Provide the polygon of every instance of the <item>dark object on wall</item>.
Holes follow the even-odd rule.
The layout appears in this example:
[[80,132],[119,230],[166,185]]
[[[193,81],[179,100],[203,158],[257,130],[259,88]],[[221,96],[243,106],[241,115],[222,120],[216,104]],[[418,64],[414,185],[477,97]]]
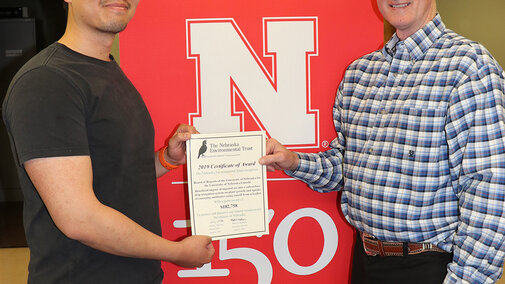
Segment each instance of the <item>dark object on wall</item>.
[[[22,7],[24,17],[34,18],[36,22],[37,46],[37,50],[40,51],[57,40],[63,35],[66,25],[66,14],[63,8],[63,0],[0,0],[0,9],[18,9]],[[2,37],[0,41],[4,41]]]
[[0,8],[0,18],[25,18],[29,17],[28,11],[28,7],[10,7],[8,8]]
[[0,92],[2,92],[1,98],[2,101],[10,81],[19,68],[37,53],[36,40],[36,28],[35,19],[31,18],[15,18],[5,19],[0,19],[0,38],[3,38],[0,42],[0,74],[2,74],[0,81]]
[[[31,18],[5,18],[0,20],[0,55],[0,103],[4,99],[7,89],[12,78],[19,69],[24,64],[37,53],[36,40],[36,28],[35,19]],[[0,148],[0,155],[2,158],[0,161],[0,177],[2,194],[6,196],[0,199],[11,200],[22,200],[21,192],[19,186],[15,165],[9,145],[7,133],[2,120],[0,120],[0,140],[1,144],[6,146]]]

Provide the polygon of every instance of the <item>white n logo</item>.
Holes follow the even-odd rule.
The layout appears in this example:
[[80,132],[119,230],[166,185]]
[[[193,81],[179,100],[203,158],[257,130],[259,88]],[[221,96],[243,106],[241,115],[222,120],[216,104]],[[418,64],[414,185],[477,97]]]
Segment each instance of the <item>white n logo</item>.
[[238,97],[254,120],[258,128],[265,131],[284,145],[299,148],[316,148],[319,143],[319,125],[318,110],[310,108],[310,57],[317,55],[317,17],[303,18],[263,18],[263,57],[272,57],[272,69],[271,76],[233,19],[187,19],[187,57],[196,60],[197,99],[198,105],[197,113],[189,113],[189,122],[203,133],[240,131],[244,131],[244,117],[242,112],[235,110]]

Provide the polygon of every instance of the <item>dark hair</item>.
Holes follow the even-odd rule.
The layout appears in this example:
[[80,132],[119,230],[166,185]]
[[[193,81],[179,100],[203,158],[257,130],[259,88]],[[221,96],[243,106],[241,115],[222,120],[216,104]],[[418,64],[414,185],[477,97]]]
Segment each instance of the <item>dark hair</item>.
[[63,2],[63,7],[66,13],[68,12],[68,3],[64,1]]

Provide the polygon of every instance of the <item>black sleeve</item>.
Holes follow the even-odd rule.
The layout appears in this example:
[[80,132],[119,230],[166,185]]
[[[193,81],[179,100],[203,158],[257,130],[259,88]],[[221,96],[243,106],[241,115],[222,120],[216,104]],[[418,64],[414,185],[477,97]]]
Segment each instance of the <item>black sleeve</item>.
[[6,125],[17,153],[18,163],[22,164],[27,161],[36,158],[64,156],[89,155],[86,126],[86,103],[81,93],[64,75],[56,73],[47,67],[40,67],[30,71],[17,79],[13,84],[7,96],[3,111]]

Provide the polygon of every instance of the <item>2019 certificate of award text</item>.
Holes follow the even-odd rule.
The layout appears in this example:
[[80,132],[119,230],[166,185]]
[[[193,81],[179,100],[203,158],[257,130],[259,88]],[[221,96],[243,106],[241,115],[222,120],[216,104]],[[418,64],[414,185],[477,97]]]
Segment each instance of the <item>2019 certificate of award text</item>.
[[187,143],[187,162],[189,199],[192,235],[209,235],[214,240],[263,235],[269,233],[268,222],[268,208],[266,168],[258,163],[259,158],[265,155],[265,134],[262,130],[252,132],[222,133],[216,134],[193,134],[191,138]]

